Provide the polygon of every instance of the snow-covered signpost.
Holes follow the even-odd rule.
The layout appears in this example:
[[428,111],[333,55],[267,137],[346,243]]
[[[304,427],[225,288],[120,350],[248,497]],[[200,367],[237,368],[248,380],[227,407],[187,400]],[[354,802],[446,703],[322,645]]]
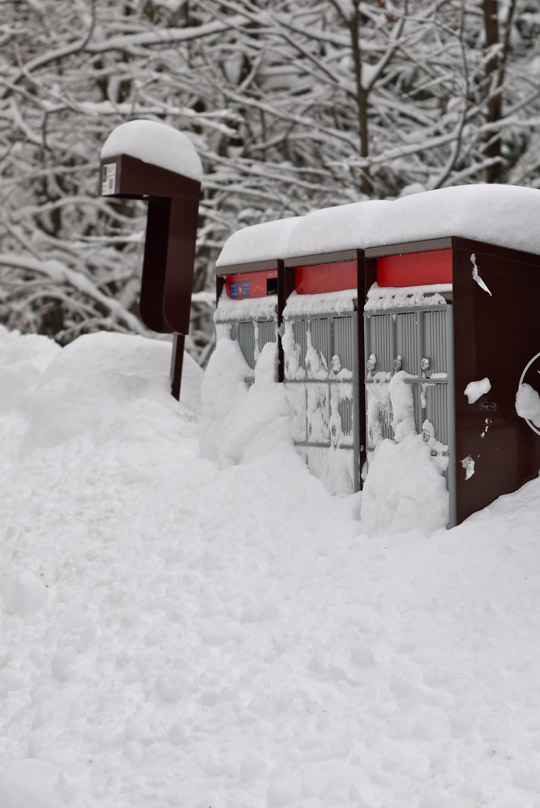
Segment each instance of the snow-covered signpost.
[[118,126],[108,137],[101,152],[100,189],[102,195],[121,198],[142,199],[149,201],[140,300],[140,314],[145,325],[156,332],[175,334],[171,370],[171,392],[179,399],[185,336],[189,330],[191,295],[202,168],[197,152],[187,136],[167,125],[147,120],[136,120]]

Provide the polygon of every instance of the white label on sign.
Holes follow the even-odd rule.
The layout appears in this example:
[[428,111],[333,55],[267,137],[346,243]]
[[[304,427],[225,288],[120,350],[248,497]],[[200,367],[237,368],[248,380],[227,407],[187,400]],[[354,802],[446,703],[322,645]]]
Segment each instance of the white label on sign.
[[117,165],[114,161],[114,163],[105,164],[103,167],[102,190],[102,195],[110,195],[115,193]]

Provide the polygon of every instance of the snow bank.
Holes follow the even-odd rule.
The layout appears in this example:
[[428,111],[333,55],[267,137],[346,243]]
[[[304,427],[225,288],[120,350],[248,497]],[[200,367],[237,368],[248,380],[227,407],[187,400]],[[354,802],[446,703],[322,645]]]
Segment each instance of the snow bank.
[[[37,383],[30,405],[29,429],[22,445],[27,449],[61,444],[73,438],[85,436],[94,440],[105,440],[112,434],[129,433],[131,409],[140,409],[157,398],[168,404],[170,396],[169,369],[171,357],[171,343],[162,341],[149,340],[142,337],[103,332],[99,334],[85,335],[70,344],[54,357]],[[199,404],[198,391],[200,369],[186,353],[184,363],[181,393],[183,401],[189,399],[196,408]]]
[[202,164],[193,144],[186,135],[170,126],[150,120],[134,120],[120,125],[113,130],[106,140],[101,151],[102,160],[125,154],[200,182],[203,174]]
[[304,216],[245,228],[232,235],[225,244],[217,263],[219,267],[265,259],[283,259],[328,252],[374,247],[413,241],[454,236],[479,240],[493,244],[540,254],[540,233],[537,224],[540,214],[540,191],[536,189],[504,185],[480,184],[447,188],[409,195],[392,201],[365,201],[315,211]]
[[[204,426],[197,421],[197,372],[180,405],[167,394],[168,353],[159,342],[110,335],[90,336],[70,350],[51,345],[49,370],[40,347],[43,377],[29,377],[25,338],[0,331],[0,373],[10,366],[11,408],[0,412],[0,434],[10,442],[0,457],[0,636],[0,805],[4,808],[207,808],[211,805],[241,808],[372,808],[500,808],[536,805],[540,794],[537,684],[540,677],[538,555],[540,479],[497,501],[450,532],[431,529],[428,521],[404,534],[367,537],[356,517],[359,497],[332,498],[303,465],[282,430],[280,397],[255,436],[263,385],[272,397],[271,350],[261,352],[258,381],[247,391],[238,366],[230,394],[244,409],[244,420],[231,424],[222,410],[223,435],[213,432],[214,460],[200,457]],[[410,434],[400,444],[380,447],[399,462],[414,453],[420,469],[425,448]],[[422,503],[406,499],[388,529],[403,529]],[[438,501],[438,489],[431,478],[423,480],[423,502]],[[54,434],[49,440],[40,427],[38,402],[50,384],[42,414]],[[55,384],[58,420],[71,415],[65,434],[53,419]],[[211,368],[208,391],[220,383]]]

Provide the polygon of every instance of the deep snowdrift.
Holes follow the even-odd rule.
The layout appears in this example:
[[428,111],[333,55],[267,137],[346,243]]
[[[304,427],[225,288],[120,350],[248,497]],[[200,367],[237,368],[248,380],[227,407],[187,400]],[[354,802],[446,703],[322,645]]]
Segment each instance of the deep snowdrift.
[[[261,378],[247,394],[238,378],[222,377],[223,401],[204,399],[202,451],[199,447],[200,371],[186,360],[182,404],[168,396],[168,344],[110,334],[84,337],[62,351],[44,338],[19,336],[0,329],[1,541],[0,589],[1,655],[0,807],[5,808],[163,808],[382,808],[521,808],[540,805],[540,654],[540,481],[535,481],[454,529],[365,538],[360,527],[358,496],[333,499],[305,469],[288,442],[283,398]],[[243,417],[232,415],[225,402],[236,401]],[[213,395],[219,373],[204,384]]]

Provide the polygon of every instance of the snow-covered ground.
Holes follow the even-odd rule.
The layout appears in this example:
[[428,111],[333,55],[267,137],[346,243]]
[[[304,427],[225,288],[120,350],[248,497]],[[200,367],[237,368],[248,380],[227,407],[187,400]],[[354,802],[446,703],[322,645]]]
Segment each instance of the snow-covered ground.
[[209,372],[200,402],[201,372],[186,359],[182,404],[168,396],[168,344],[113,334],[86,336],[61,350],[44,337],[16,335],[0,329],[1,538],[0,591],[0,804],[1,808],[371,808],[531,808],[540,804],[540,479],[498,501],[454,530],[416,530],[370,538],[362,533],[359,496],[333,498],[307,471],[288,441],[285,394],[262,377],[247,394],[233,360],[231,373]]

